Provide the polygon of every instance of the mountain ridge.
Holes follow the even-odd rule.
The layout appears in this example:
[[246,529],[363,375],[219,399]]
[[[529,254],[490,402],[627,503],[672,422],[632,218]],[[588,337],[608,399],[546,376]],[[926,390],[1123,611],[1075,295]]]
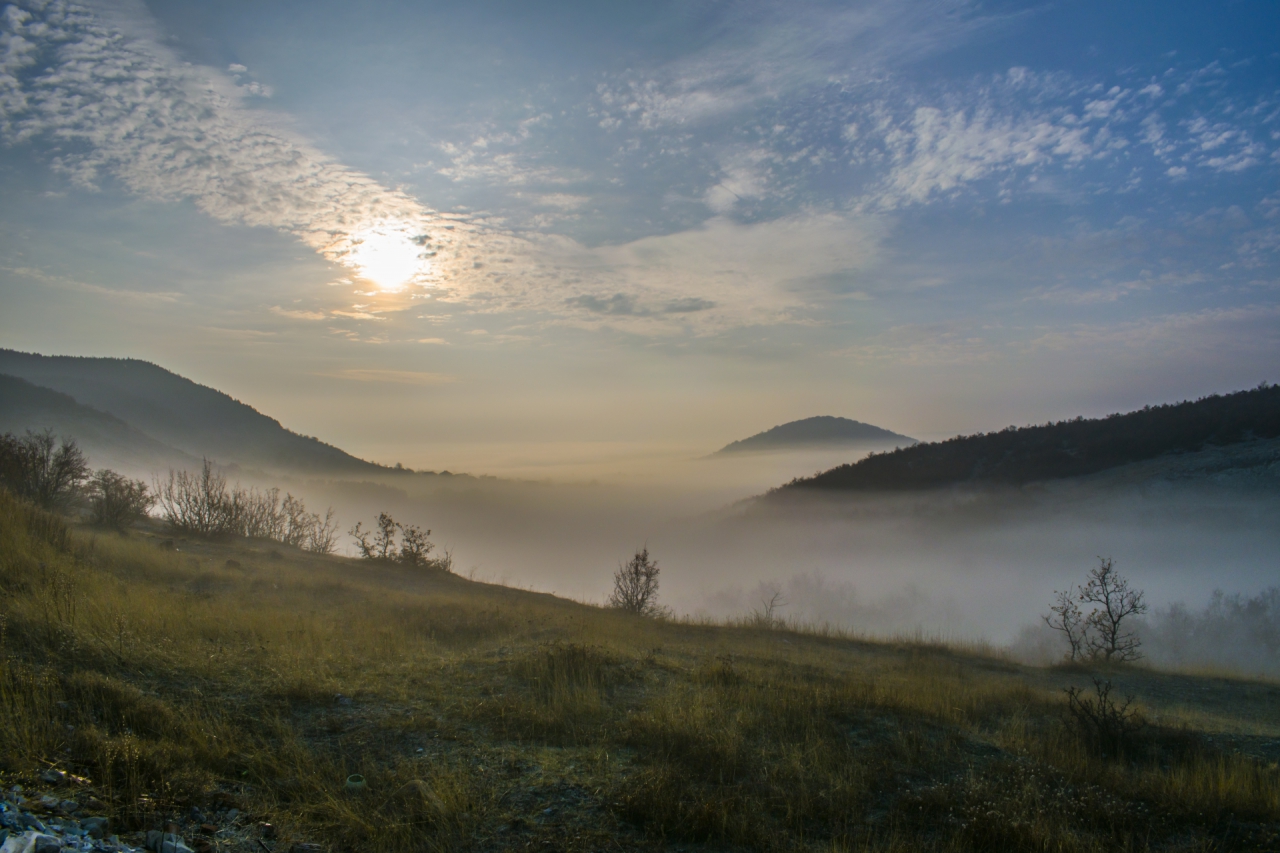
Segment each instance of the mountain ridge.
[[74,402],[123,422],[147,437],[195,459],[206,456],[226,463],[314,472],[369,472],[383,470],[383,466],[358,458],[320,440],[291,431],[275,419],[217,389],[202,385],[150,362],[136,359],[41,355],[0,348],[0,372],[70,397]]

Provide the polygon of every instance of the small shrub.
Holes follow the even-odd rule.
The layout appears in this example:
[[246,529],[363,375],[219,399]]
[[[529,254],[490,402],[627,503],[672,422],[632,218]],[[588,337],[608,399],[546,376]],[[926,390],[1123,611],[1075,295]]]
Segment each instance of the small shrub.
[[1095,696],[1089,697],[1081,688],[1071,687],[1065,689],[1068,714],[1076,729],[1091,746],[1104,755],[1121,756],[1131,751],[1137,734],[1145,726],[1145,722],[1136,709],[1132,708],[1133,696],[1126,696],[1122,703],[1117,703],[1112,697],[1112,682],[1093,678]]
[[610,607],[637,614],[653,616],[662,615],[666,610],[657,604],[659,568],[656,560],[650,558],[648,550],[644,547],[636,552],[632,559],[620,565],[614,576],[614,589],[608,601]]

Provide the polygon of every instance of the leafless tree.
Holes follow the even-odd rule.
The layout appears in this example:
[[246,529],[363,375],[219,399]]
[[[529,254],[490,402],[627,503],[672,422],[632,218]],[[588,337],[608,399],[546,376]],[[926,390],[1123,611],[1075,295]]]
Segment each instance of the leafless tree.
[[1091,570],[1087,584],[1080,589],[1079,602],[1097,605],[1087,618],[1089,630],[1086,640],[1090,654],[1106,661],[1126,662],[1140,659],[1140,639],[1131,632],[1126,633],[1123,624],[1128,617],[1146,613],[1148,608],[1143,601],[1143,591],[1132,589],[1127,579],[1116,572],[1111,559],[1099,557],[1099,565]]
[[1070,590],[1055,591],[1054,603],[1050,609],[1052,614],[1041,616],[1048,626],[1064,633],[1070,648],[1069,657],[1072,662],[1081,659],[1086,654],[1086,628],[1083,616]]
[[[1050,615],[1042,617],[1051,628],[1063,632],[1070,645],[1070,660],[1102,660],[1108,662],[1130,662],[1141,658],[1139,636],[1124,629],[1129,617],[1147,612],[1143,591],[1132,589],[1128,580],[1117,572],[1111,559],[1099,557],[1099,565],[1090,571],[1086,585],[1076,586],[1074,596],[1069,590],[1056,592]],[[1084,613],[1080,605],[1091,606],[1088,613]]]
[[163,518],[173,529],[204,536],[240,536],[268,539],[319,553],[331,553],[336,546],[338,527],[331,507],[323,518],[307,511],[304,502],[288,493],[281,501],[277,487],[260,492],[256,488],[244,489],[238,484],[230,487],[211,461],[205,459],[199,473],[171,470],[167,481],[156,481],[155,490]]
[[331,554],[336,548],[339,528],[334,516],[334,510],[330,507],[323,519],[317,514],[310,514],[306,543],[302,547],[311,552],[323,554]]
[[608,601],[609,606],[629,612],[645,615],[659,615],[665,611],[657,603],[659,568],[656,560],[650,558],[647,546],[636,552],[632,559],[620,565],[614,576],[614,589]]
[[14,493],[46,509],[61,509],[71,503],[91,473],[84,455],[73,440],[65,437],[59,441],[51,429],[40,432],[28,431],[21,439],[6,433],[0,440],[0,477]]

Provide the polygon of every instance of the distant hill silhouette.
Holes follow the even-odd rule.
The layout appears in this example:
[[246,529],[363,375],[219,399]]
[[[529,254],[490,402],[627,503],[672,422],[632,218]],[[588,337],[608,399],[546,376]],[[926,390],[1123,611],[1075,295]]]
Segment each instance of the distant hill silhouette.
[[808,448],[816,446],[867,443],[889,443],[914,444],[917,440],[872,425],[841,417],[827,416],[816,416],[787,423],[738,441],[733,442],[718,451],[714,455],[742,452]]
[[39,431],[51,428],[57,435],[74,439],[88,457],[92,467],[141,472],[171,467],[191,467],[200,463],[199,459],[160,442],[116,417],[81,404],[68,395],[31,383],[17,377],[0,374],[0,432],[21,435],[28,429]]
[[1189,453],[1256,439],[1280,438],[1280,385],[1263,386],[1248,391],[1206,397],[1196,401],[1145,408],[1139,411],[1088,420],[1084,418],[955,438],[879,454],[806,478],[796,479],[779,490],[815,490],[860,491],[926,489],[966,483],[983,484],[1015,484],[1085,475],[1170,454]]
[[[113,417],[142,435],[197,459],[205,455],[222,463],[315,472],[353,472],[377,470],[381,467],[352,456],[319,440],[292,432],[273,419],[219,391],[194,382],[148,362],[132,359],[49,356],[0,349],[0,372],[72,397],[73,402]],[[31,427],[55,426],[36,421]],[[75,417],[92,418],[83,412]]]

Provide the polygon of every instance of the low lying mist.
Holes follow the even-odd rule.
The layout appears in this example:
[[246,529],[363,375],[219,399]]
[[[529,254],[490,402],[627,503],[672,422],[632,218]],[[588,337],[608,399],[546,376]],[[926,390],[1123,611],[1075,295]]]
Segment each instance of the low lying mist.
[[[529,588],[598,603],[606,600],[617,564],[645,545],[661,565],[661,601],[680,615],[742,620],[772,604],[772,616],[793,624],[825,626],[872,636],[914,635],[998,644],[1033,662],[1061,658],[1060,640],[1040,622],[1055,591],[1079,584],[1100,556],[1110,557],[1135,586],[1144,590],[1152,609],[1140,628],[1149,660],[1159,665],[1208,666],[1278,674],[1275,664],[1280,543],[1280,488],[1273,482],[1126,481],[1103,477],[1018,488],[889,495],[776,494],[758,501],[750,497],[810,469],[814,454],[687,460],[664,476],[584,482],[519,481],[445,474],[387,474],[358,481],[276,477],[267,483],[305,498],[308,507],[334,506],[344,535],[358,520],[368,525],[380,511],[429,530],[438,548],[452,550],[454,571],[478,580]],[[345,535],[337,550],[354,554]]]

